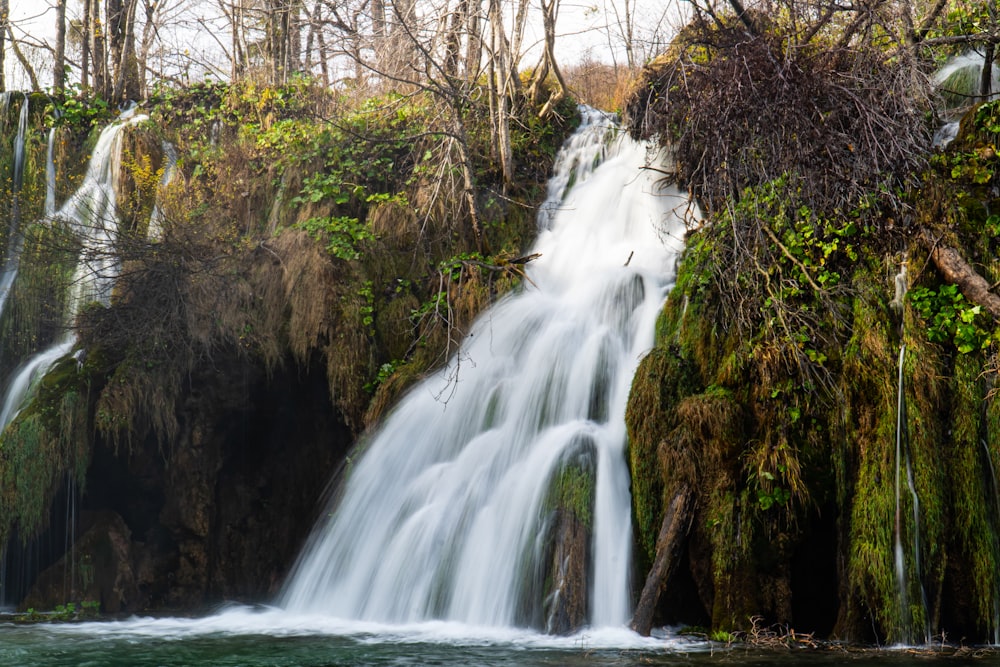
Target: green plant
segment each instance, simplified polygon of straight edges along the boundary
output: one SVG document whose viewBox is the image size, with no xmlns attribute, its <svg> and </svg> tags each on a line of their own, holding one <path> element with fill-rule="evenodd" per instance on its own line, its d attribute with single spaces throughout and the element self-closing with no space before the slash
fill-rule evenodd
<svg viewBox="0 0 1000 667">
<path fill-rule="evenodd" d="M 99 97 L 82 96 L 77 89 L 76 94 L 49 103 L 46 109 L 46 114 L 54 126 L 66 126 L 87 131 L 91 128 L 104 123 L 112 116 L 112 111 L 107 101 Z"/>
<path fill-rule="evenodd" d="M 361 316 L 361 322 L 370 337 L 375 335 L 374 326 L 375 304 L 374 294 L 372 288 L 373 282 L 369 280 L 362 283 L 358 291 L 358 295 L 363 299 L 362 304 L 359 308 L 359 313 Z"/>
<path fill-rule="evenodd" d="M 372 239 L 373 235 L 366 225 L 357 218 L 349 216 L 331 216 L 327 217 L 314 217 L 295 225 L 311 235 L 315 239 L 326 242 L 325 249 L 332 255 L 344 260 L 357 260 L 361 257 L 360 247 L 364 242 Z"/>
<path fill-rule="evenodd" d="M 907 296 L 912 306 L 927 324 L 927 336 L 930 341 L 942 344 L 953 344 L 959 353 L 966 354 L 985 348 L 993 341 L 994 336 L 984 328 L 987 319 L 980 306 L 969 303 L 956 285 L 946 284 L 933 289 L 925 287 L 918 287 L 909 291 Z"/>
</svg>

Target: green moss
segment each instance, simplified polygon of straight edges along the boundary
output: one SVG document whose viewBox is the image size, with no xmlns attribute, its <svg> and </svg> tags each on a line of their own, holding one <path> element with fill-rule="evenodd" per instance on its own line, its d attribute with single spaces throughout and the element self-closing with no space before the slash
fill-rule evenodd
<svg viewBox="0 0 1000 667">
<path fill-rule="evenodd" d="M 582 460 L 578 457 L 561 466 L 555 475 L 546 498 L 545 506 L 551 510 L 567 512 L 587 530 L 592 529 L 596 486 L 595 472 L 591 461 Z"/>
<path fill-rule="evenodd" d="M 0 544 L 5 544 L 15 526 L 22 540 L 28 540 L 46 527 L 50 504 L 68 475 L 81 485 L 90 460 L 89 379 L 74 359 L 67 357 L 54 365 L 42 380 L 35 396 L 21 411 L 0 437 Z"/>
</svg>

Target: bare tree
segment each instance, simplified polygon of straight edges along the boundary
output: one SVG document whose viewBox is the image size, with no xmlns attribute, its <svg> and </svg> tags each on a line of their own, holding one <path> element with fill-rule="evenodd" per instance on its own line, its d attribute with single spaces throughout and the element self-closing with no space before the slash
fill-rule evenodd
<svg viewBox="0 0 1000 667">
<path fill-rule="evenodd" d="M 109 93 L 108 98 L 116 102 L 139 98 L 140 91 L 138 62 L 135 50 L 135 22 L 138 0 L 107 0 L 106 6 L 107 18 L 107 30 L 113 77 L 113 81 L 109 83 Z"/>
<path fill-rule="evenodd" d="M 57 0 L 56 7 L 56 24 L 55 45 L 53 77 L 53 89 L 57 94 L 62 92 L 65 87 L 65 74 L 66 60 L 65 56 L 66 34 L 66 0 Z"/>
<path fill-rule="evenodd" d="M 81 24 L 81 91 L 85 94 L 89 92 L 90 88 L 90 71 L 91 41 L 90 37 L 92 25 L 91 0 L 83 0 L 83 18 Z"/>
<path fill-rule="evenodd" d="M 0 91 L 6 91 L 5 68 L 5 57 L 6 47 L 4 42 L 7 31 L 7 27 L 9 22 L 9 0 L 0 0 Z"/>
</svg>

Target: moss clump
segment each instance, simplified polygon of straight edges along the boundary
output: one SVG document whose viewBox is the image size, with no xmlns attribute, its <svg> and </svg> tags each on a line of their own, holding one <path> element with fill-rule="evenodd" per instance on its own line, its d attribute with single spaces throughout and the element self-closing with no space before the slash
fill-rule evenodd
<svg viewBox="0 0 1000 667">
<path fill-rule="evenodd" d="M 82 485 L 90 459 L 90 375 L 94 367 L 79 364 L 74 358 L 66 357 L 55 364 L 41 382 L 34 397 L 7 427 L 0 442 L 0 544 L 5 543 L 15 529 L 25 543 L 46 527 L 53 498 L 69 477 Z"/>
</svg>

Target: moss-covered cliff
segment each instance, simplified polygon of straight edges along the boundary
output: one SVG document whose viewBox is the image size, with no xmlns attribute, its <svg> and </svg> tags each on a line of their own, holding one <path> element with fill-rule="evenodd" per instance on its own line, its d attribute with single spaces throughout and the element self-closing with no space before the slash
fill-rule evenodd
<svg viewBox="0 0 1000 667">
<path fill-rule="evenodd" d="M 518 256 L 534 234 L 534 215 L 556 150 L 577 119 L 575 107 L 564 103 L 551 121 L 541 122 L 525 102 L 512 129 L 516 179 L 505 185 L 492 157 L 486 109 L 473 102 L 463 118 L 475 179 L 479 234 L 469 219 L 450 112 L 429 95 L 383 95 L 359 101 L 299 82 L 286 88 L 204 86 L 161 93 L 138 109 L 150 118 L 125 129 L 116 179 L 120 232 L 108 252 L 121 266 L 110 304 L 85 307 L 73 323 L 79 352 L 56 363 L 0 439 L 0 538 L 8 576 L 1 600 L 43 608 L 67 602 L 96 601 L 108 612 L 156 608 L 194 608 L 225 599 L 260 600 L 274 594 L 314 521 L 320 497 L 360 430 L 416 378 L 441 361 L 480 308 L 519 280 Z M 38 303 L 58 314 L 68 278 L 53 268 L 76 262 L 77 240 L 55 220 L 25 227 L 25 253 L 1 330 L 26 342 L 7 367 L 47 344 L 66 323 L 37 314 Z M 71 149 L 94 145 L 82 139 L 99 113 L 67 99 L 61 117 L 47 116 L 65 141 L 57 164 L 59 204 L 71 193 L 87 157 Z M 35 119 L 32 175 L 44 170 L 44 133 Z M 41 219 L 43 188 L 30 190 L 32 220 Z"/>
<path fill-rule="evenodd" d="M 777 27 L 750 36 L 742 25 L 691 26 L 671 52 L 652 66 L 629 107 L 636 133 L 659 131 L 676 158 L 676 178 L 689 187 L 705 212 L 704 224 L 690 234 L 677 281 L 658 322 L 657 345 L 639 366 L 628 406 L 629 451 L 640 571 L 662 577 L 664 561 L 675 564 L 655 601 L 654 620 L 706 624 L 721 630 L 749 628 L 752 616 L 802 631 L 857 640 L 919 641 L 940 634 L 990 640 L 997 628 L 1000 521 L 996 478 L 1000 441 L 995 416 L 996 322 L 943 267 L 943 252 L 952 252 L 964 276 L 976 274 L 996 285 L 998 102 L 982 105 L 965 115 L 958 138 L 945 152 L 933 153 L 920 103 L 927 95 L 900 77 L 911 65 L 873 51 L 838 51 L 813 44 L 793 49 Z M 672 539 L 662 537 L 679 516 L 672 506 L 687 508 Z"/>
</svg>

